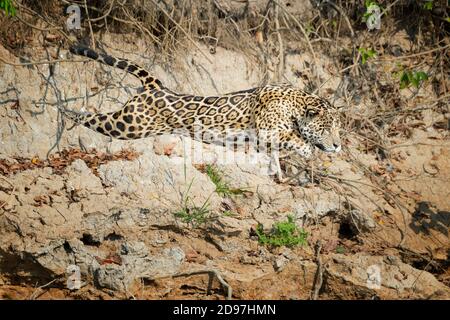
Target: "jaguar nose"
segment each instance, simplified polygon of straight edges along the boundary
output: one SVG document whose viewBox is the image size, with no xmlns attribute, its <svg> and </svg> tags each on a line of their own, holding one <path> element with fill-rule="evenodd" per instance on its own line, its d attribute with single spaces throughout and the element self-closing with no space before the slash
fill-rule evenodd
<svg viewBox="0 0 450 320">
<path fill-rule="evenodd" d="M 341 150 L 341 145 L 336 143 L 333 143 L 333 146 L 335 150 L 335 152 L 340 152 Z"/>
</svg>

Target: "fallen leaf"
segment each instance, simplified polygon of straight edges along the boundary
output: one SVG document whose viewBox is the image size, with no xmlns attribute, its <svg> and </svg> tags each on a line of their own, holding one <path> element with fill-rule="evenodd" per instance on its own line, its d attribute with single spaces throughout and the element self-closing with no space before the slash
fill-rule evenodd
<svg viewBox="0 0 450 320">
<path fill-rule="evenodd" d="M 177 143 L 176 142 L 165 146 L 164 147 L 163 151 L 164 155 L 169 156 L 171 155 Z"/>
<path fill-rule="evenodd" d="M 323 167 L 325 168 L 329 168 L 332 164 L 333 163 L 329 161 L 325 161 L 324 163 L 323 161 Z"/>
</svg>

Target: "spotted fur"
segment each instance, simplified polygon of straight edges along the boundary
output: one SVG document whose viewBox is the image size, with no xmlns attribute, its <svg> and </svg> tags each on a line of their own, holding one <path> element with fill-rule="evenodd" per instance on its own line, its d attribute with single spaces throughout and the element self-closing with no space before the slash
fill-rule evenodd
<svg viewBox="0 0 450 320">
<path fill-rule="evenodd" d="M 339 152 L 341 148 L 339 132 L 340 125 L 338 111 L 329 104 L 325 99 L 290 86 L 268 85 L 218 96 L 198 96 L 176 93 L 164 87 L 162 83 L 143 68 L 129 61 L 98 53 L 88 48 L 77 46 L 70 49 L 71 53 L 88 57 L 108 65 L 122 69 L 136 76 L 143 84 L 144 90 L 133 97 L 118 111 L 108 113 L 82 114 L 68 111 L 67 116 L 89 128 L 100 133 L 114 138 L 126 140 L 143 138 L 156 135 L 186 132 L 195 138 L 195 133 L 213 130 L 223 135 L 229 130 L 239 130 L 254 129 L 264 141 L 276 141 L 283 149 L 294 151 L 307 158 L 311 156 L 314 145 L 327 152 Z"/>
</svg>

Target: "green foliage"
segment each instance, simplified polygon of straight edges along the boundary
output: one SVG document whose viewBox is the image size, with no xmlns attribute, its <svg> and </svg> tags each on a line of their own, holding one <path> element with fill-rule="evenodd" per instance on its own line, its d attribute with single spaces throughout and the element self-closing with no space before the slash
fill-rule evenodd
<svg viewBox="0 0 450 320">
<path fill-rule="evenodd" d="M 202 207 L 191 207 L 191 208 L 186 206 L 181 209 L 181 210 L 174 213 L 174 217 L 181 219 L 182 222 L 189 224 L 194 228 L 205 223 L 207 220 L 210 214 L 209 207 L 208 209 L 209 203 L 205 202 Z"/>
<path fill-rule="evenodd" d="M 376 5 L 380 6 L 379 5 L 376 1 L 370 0 L 366 0 L 365 3 L 365 7 L 367 8 L 371 6 L 372 5 Z"/>
<path fill-rule="evenodd" d="M 331 24 L 333 28 L 337 28 L 337 21 L 333 19 L 332 21 L 331 19 Z"/>
<path fill-rule="evenodd" d="M 428 76 L 425 72 L 421 71 L 412 71 L 406 70 L 399 72 L 400 84 L 400 88 L 402 89 L 407 88 L 411 86 L 418 88 L 424 81 L 428 80 Z"/>
<path fill-rule="evenodd" d="M 305 31 L 308 36 L 314 32 L 315 30 L 312 24 L 310 23 L 309 23 L 305 25 Z"/>
<path fill-rule="evenodd" d="M 336 247 L 336 253 L 340 254 L 344 254 L 346 251 L 344 247 L 340 246 Z"/>
<path fill-rule="evenodd" d="M 222 216 L 233 217 L 235 215 L 232 211 L 228 210 L 224 211 L 222 214 L 224 215 Z"/>
<path fill-rule="evenodd" d="M 233 195 L 243 194 L 245 191 L 242 189 L 237 189 L 231 188 L 227 182 L 223 181 L 222 174 L 218 169 L 217 167 L 211 165 L 207 165 L 206 168 L 206 173 L 216 187 L 216 191 L 220 196 L 227 197 Z"/>
<path fill-rule="evenodd" d="M 433 9 L 433 1 L 427 1 L 423 4 L 423 8 L 426 10 L 430 10 L 429 11 Z"/>
<path fill-rule="evenodd" d="M 308 234 L 302 229 L 297 226 L 294 221 L 293 217 L 289 215 L 287 218 L 287 221 L 275 223 L 270 233 L 266 234 L 263 229 L 262 225 L 258 225 L 256 231 L 258 238 L 260 244 L 272 246 L 277 247 L 282 246 L 286 246 L 291 247 L 299 245 L 306 245 L 306 241 Z"/>
<path fill-rule="evenodd" d="M 373 14 L 371 13 L 369 13 L 368 10 L 370 6 L 375 5 L 381 8 L 381 7 L 376 1 L 370 0 L 366 0 L 365 3 L 366 12 L 364 14 L 361 21 L 366 22 L 368 18 Z"/>
<path fill-rule="evenodd" d="M 361 55 L 362 62 L 363 66 L 369 59 L 376 57 L 376 51 L 372 49 L 360 48 L 357 50 L 359 51 Z"/>
<path fill-rule="evenodd" d="M 183 200 L 181 209 L 173 214 L 175 217 L 181 219 L 182 222 L 189 224 L 194 228 L 206 222 L 210 215 L 209 204 L 209 197 L 205 201 L 201 207 L 195 206 L 192 201 L 189 195 L 189 192 L 193 183 L 193 179 L 188 187 Z"/>
<path fill-rule="evenodd" d="M 15 16 L 16 14 L 16 9 L 12 3 L 12 1 L 10 0 L 0 0 L 0 9 L 2 9 L 5 13 L 6 15 Z"/>
</svg>

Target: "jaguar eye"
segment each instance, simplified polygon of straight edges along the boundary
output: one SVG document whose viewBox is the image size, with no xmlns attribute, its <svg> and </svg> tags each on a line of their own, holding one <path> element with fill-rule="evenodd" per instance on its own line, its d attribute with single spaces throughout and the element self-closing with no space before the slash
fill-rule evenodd
<svg viewBox="0 0 450 320">
<path fill-rule="evenodd" d="M 306 110 L 306 117 L 308 118 L 312 118 L 316 116 L 317 114 L 318 116 L 318 112 L 315 110 L 310 109 Z"/>
</svg>

